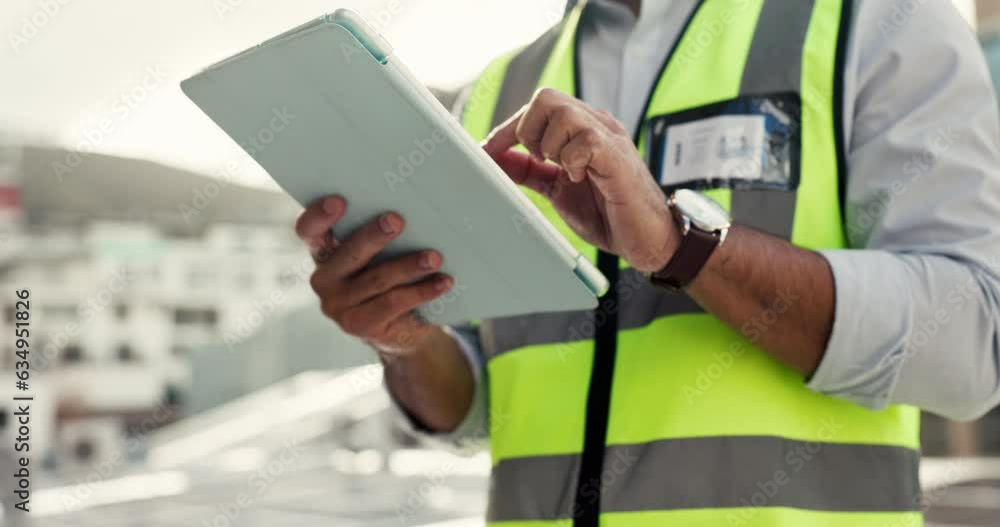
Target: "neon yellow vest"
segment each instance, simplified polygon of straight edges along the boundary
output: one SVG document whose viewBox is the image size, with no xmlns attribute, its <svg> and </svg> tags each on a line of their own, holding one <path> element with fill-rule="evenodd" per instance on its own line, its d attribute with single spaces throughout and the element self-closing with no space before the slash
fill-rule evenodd
<svg viewBox="0 0 1000 527">
<path fill-rule="evenodd" d="M 702 526 L 922 526 L 917 470 L 919 461 L 919 414 L 916 408 L 899 406 L 876 412 L 808 390 L 803 378 L 752 345 L 772 311 L 737 333 L 683 297 L 657 291 L 621 264 L 614 315 L 618 331 L 610 370 L 593 338 L 608 322 L 606 313 L 542 314 L 481 323 L 480 335 L 488 361 L 493 470 L 488 521 L 495 526 L 600 525 L 605 527 Z M 645 113 L 646 119 L 754 94 L 791 91 L 801 99 L 800 181 L 795 192 L 717 189 L 705 192 L 732 211 L 735 222 L 781 234 L 797 245 L 812 249 L 845 247 L 838 186 L 843 165 L 839 79 L 851 9 L 851 0 L 703 0 L 695 10 L 653 89 Z M 574 38 L 583 3 L 569 12 L 561 25 L 525 49 L 496 59 L 477 81 L 464 104 L 463 126 L 478 139 L 530 97 L 531 91 L 510 86 L 530 78 L 536 85 L 579 95 Z M 574 234 L 540 195 L 524 190 L 549 219 L 581 252 L 597 258 L 597 251 Z M 646 126 L 636 133 L 641 154 L 646 155 Z M 610 386 L 600 404 L 602 374 Z M 593 436 L 601 440 L 597 448 L 586 445 Z"/>
</svg>

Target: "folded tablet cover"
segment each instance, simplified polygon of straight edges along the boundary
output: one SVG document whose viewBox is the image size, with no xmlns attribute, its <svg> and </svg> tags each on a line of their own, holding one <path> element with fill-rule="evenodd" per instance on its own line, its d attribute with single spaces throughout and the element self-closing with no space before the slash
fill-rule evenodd
<svg viewBox="0 0 1000 527">
<path fill-rule="evenodd" d="M 382 211 L 395 210 L 407 220 L 407 230 L 387 248 L 382 259 L 425 248 L 437 248 L 445 257 L 442 271 L 456 278 L 453 291 L 419 310 L 430 322 L 449 323 L 519 314 L 593 308 L 608 281 L 568 244 L 450 116 L 391 54 L 377 59 L 360 45 L 352 33 L 325 17 L 225 61 L 181 83 L 184 92 L 231 137 L 247 150 L 289 194 L 304 205 L 326 195 L 341 194 L 349 201 L 347 214 L 334 229 L 340 239 Z"/>
</svg>

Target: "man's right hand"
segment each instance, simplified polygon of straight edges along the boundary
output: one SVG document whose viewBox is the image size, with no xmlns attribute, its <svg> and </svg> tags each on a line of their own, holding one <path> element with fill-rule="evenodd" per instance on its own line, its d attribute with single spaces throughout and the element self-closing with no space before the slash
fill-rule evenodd
<svg viewBox="0 0 1000 527">
<path fill-rule="evenodd" d="M 406 353 L 423 345 L 439 328 L 422 323 L 412 310 L 447 293 L 454 283 L 451 278 L 438 272 L 442 263 L 442 255 L 433 250 L 423 250 L 372 266 L 370 261 L 404 230 L 406 224 L 401 216 L 393 212 L 381 214 L 359 228 L 343 241 L 334 239 L 331 229 L 344 215 L 347 204 L 343 198 L 335 196 L 322 199 L 312 204 L 303 211 L 296 224 L 296 233 L 308 246 L 317 266 L 311 278 L 311 286 L 320 298 L 322 311 L 346 333 L 361 338 L 381 351 L 392 353 Z"/>
<path fill-rule="evenodd" d="M 344 215 L 348 203 L 341 197 L 327 197 L 307 206 L 296 223 L 297 234 L 308 246 L 317 266 L 310 283 L 319 296 L 323 313 L 334 321 L 346 333 L 363 339 L 375 348 L 383 364 L 386 383 L 400 405 L 426 428 L 436 432 L 447 432 L 455 429 L 469 412 L 475 389 L 475 378 L 469 361 L 453 338 L 441 326 L 426 324 L 414 314 L 414 309 L 447 293 L 453 287 L 453 279 L 441 273 L 442 255 L 432 250 L 419 251 L 371 266 L 372 259 L 403 232 L 404 219 L 396 213 L 385 213 L 362 226 L 341 242 L 333 237 L 332 228 Z"/>
</svg>

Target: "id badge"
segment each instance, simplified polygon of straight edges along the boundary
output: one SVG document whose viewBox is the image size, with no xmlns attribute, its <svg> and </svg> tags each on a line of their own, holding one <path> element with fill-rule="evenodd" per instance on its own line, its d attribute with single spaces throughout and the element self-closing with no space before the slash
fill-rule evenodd
<svg viewBox="0 0 1000 527">
<path fill-rule="evenodd" d="M 765 189 L 794 191 L 799 184 L 801 105 L 798 94 L 783 93 L 772 95 L 742 97 L 680 112 L 652 117 L 647 123 L 648 166 L 660 185 L 668 192 L 681 188 L 700 190 L 723 188 L 742 190 Z"/>
</svg>

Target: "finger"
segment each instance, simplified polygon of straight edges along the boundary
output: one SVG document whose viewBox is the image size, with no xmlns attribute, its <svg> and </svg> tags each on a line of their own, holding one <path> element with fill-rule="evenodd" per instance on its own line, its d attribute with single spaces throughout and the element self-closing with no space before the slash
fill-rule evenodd
<svg viewBox="0 0 1000 527">
<path fill-rule="evenodd" d="M 546 159 L 541 147 L 542 140 L 551 124 L 551 119 L 557 115 L 560 115 L 564 125 L 570 125 L 578 118 L 582 111 L 579 107 L 581 103 L 577 100 L 556 90 L 550 89 L 542 89 L 535 94 L 517 125 L 516 132 L 517 138 L 526 149 L 540 160 Z M 568 130 L 571 135 L 572 130 Z"/>
<path fill-rule="evenodd" d="M 310 253 L 317 264 L 322 264 L 331 259 L 336 250 L 340 245 L 340 243 L 331 230 L 326 235 L 322 237 L 320 242 L 310 245 Z"/>
<path fill-rule="evenodd" d="M 315 258 L 319 252 L 335 243 L 331 234 L 332 228 L 343 216 L 346 211 L 346 202 L 341 196 L 330 196 L 316 201 L 305 208 L 296 221 L 295 228 L 296 233 L 306 244 Z"/>
<path fill-rule="evenodd" d="M 555 110 L 568 106 L 570 107 L 583 106 L 578 100 L 554 89 L 544 88 L 535 93 L 531 102 L 491 133 L 486 142 L 487 152 L 496 152 L 508 149 L 518 144 L 523 145 L 529 152 L 540 160 L 544 160 L 540 144 L 550 117 Z"/>
<path fill-rule="evenodd" d="M 563 170 L 556 164 L 539 161 L 530 155 L 514 150 L 508 150 L 495 155 L 493 158 L 509 177 L 516 183 L 522 185 L 548 197 L 552 197 L 561 180 Z"/>
<path fill-rule="evenodd" d="M 318 266 L 310 280 L 310 285 L 317 295 L 327 303 L 327 309 L 332 312 L 360 304 L 397 286 L 411 283 L 440 269 L 443 259 L 441 254 L 431 249 L 412 253 L 380 264 L 369 269 L 363 270 L 355 276 L 342 276 L 338 269 L 332 269 L 328 266 Z"/>
<path fill-rule="evenodd" d="M 600 170 L 594 164 L 596 159 L 602 154 L 607 146 L 606 141 L 599 132 L 594 129 L 583 129 L 577 133 L 561 151 L 559 162 L 568 174 L 571 181 L 576 182 L 581 182 L 588 176 L 588 169 Z"/>
<path fill-rule="evenodd" d="M 390 212 L 381 215 L 360 227 L 344 240 L 330 258 L 322 265 L 336 277 L 346 277 L 359 271 L 367 265 L 373 257 L 381 251 L 404 230 L 405 222 L 400 215 Z"/>
<path fill-rule="evenodd" d="M 527 109 L 527 105 L 496 127 L 487 137 L 482 146 L 488 154 L 492 155 L 503 152 L 519 144 L 516 131 L 521 118 Z"/>
<path fill-rule="evenodd" d="M 296 220 L 295 231 L 299 238 L 304 241 L 323 236 L 343 214 L 346 209 L 346 202 L 341 196 L 329 196 L 315 201 L 305 208 Z"/>
<path fill-rule="evenodd" d="M 361 272 L 357 277 L 349 279 L 344 301 L 349 305 L 355 305 L 363 303 L 394 288 L 412 283 L 439 270 L 443 261 L 441 254 L 433 250 L 427 250 L 406 255 L 401 257 L 378 265 L 372 268 Z"/>
<path fill-rule="evenodd" d="M 401 316 L 447 293 L 453 285 L 453 279 L 447 275 L 435 274 L 415 284 L 396 287 L 354 308 L 345 311 L 340 318 L 340 327 L 350 334 L 358 336 L 376 336 L 384 332 L 388 325 Z"/>
<path fill-rule="evenodd" d="M 539 148 L 544 158 L 555 162 L 559 161 L 559 154 L 564 146 L 570 141 L 576 130 L 588 124 L 583 122 L 585 116 L 596 124 L 600 124 L 587 113 L 569 106 L 563 106 L 553 111 L 549 118 L 546 128 L 543 130 Z"/>
</svg>

